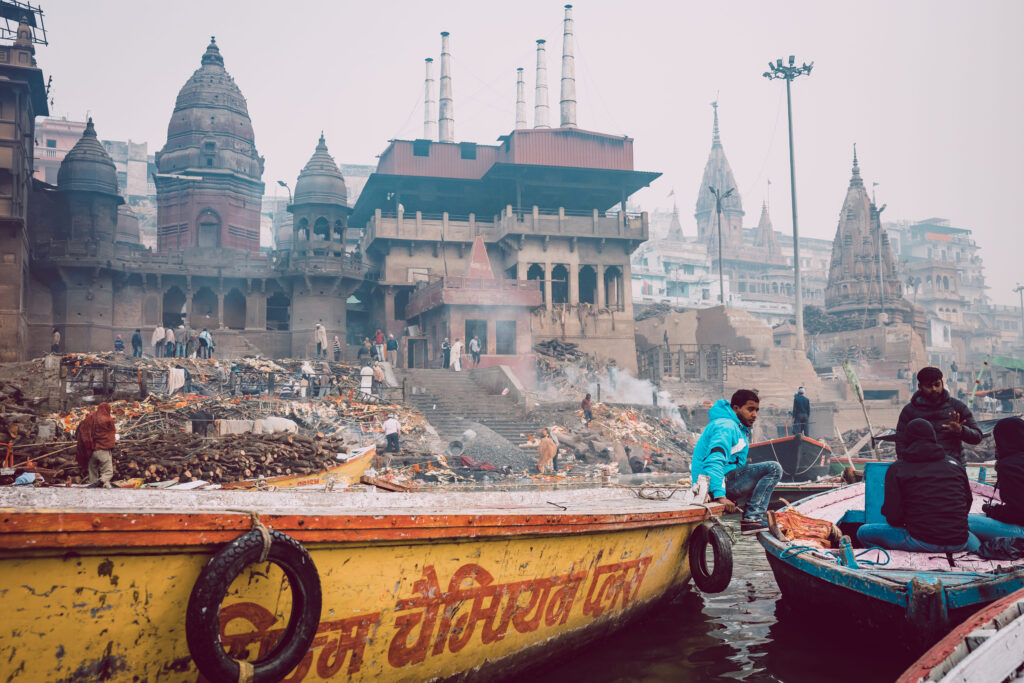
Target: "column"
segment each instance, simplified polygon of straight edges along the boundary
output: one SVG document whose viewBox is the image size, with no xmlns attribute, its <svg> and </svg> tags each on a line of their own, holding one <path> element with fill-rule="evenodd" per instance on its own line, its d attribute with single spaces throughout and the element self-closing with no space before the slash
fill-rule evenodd
<svg viewBox="0 0 1024 683">
<path fill-rule="evenodd" d="M 602 308 L 606 307 L 605 296 L 604 277 L 605 265 L 596 265 L 597 289 L 597 307 Z"/>
<path fill-rule="evenodd" d="M 568 275 L 569 279 L 568 288 L 568 300 L 571 305 L 579 305 L 579 263 L 570 263 L 568 266 Z"/>
<path fill-rule="evenodd" d="M 218 329 L 224 329 L 223 318 L 224 300 L 224 296 L 223 291 L 219 291 L 217 295 L 218 299 Z"/>
<path fill-rule="evenodd" d="M 552 284 L 551 280 L 552 276 L 552 266 L 550 262 L 546 262 L 544 265 L 544 282 L 545 304 L 548 311 L 552 310 Z"/>
</svg>

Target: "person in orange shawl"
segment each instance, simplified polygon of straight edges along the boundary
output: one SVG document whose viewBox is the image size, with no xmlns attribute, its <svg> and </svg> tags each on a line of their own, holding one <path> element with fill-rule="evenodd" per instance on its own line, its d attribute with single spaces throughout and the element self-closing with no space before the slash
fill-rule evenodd
<svg viewBox="0 0 1024 683">
<path fill-rule="evenodd" d="M 87 415 L 80 424 L 76 432 L 77 449 L 76 458 L 78 465 L 83 469 L 87 469 L 90 486 L 100 486 L 111 489 L 111 480 L 113 475 L 112 452 L 116 442 L 116 428 L 110 413 L 110 405 L 105 402 L 99 405 L 97 410 Z"/>
<path fill-rule="evenodd" d="M 543 473 L 549 469 L 554 472 L 554 460 L 556 456 L 558 447 L 556 442 L 550 435 L 548 429 L 544 428 L 541 431 L 541 438 L 538 444 L 539 459 L 537 464 L 538 472 Z"/>
</svg>

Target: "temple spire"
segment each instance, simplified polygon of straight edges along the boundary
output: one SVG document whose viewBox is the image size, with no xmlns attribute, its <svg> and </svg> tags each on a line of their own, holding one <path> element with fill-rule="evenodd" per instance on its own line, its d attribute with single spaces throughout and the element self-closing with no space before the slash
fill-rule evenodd
<svg viewBox="0 0 1024 683">
<path fill-rule="evenodd" d="M 713 136 L 713 145 L 721 145 L 719 130 L 718 107 L 718 103 L 717 100 L 710 103 L 714 111 Z"/>
<path fill-rule="evenodd" d="M 861 177 L 860 172 L 856 150 L 856 142 L 853 145 L 853 162 L 852 169 L 851 186 L 863 186 L 863 181 Z"/>
</svg>

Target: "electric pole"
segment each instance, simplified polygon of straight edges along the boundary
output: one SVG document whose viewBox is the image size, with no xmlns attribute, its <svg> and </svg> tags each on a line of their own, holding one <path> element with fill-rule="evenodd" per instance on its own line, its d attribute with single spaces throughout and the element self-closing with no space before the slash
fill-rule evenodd
<svg viewBox="0 0 1024 683">
<path fill-rule="evenodd" d="M 717 224 L 718 236 L 718 259 L 720 282 L 720 303 L 724 306 L 724 287 L 722 234 L 721 223 L 722 199 L 727 198 L 733 194 L 735 188 L 731 188 L 724 193 L 712 186 L 708 186 L 716 201 Z"/>
</svg>

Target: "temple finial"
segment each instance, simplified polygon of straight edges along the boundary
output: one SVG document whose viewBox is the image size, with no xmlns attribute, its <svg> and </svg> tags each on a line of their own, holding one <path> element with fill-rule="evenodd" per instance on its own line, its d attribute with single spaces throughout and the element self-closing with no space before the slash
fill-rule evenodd
<svg viewBox="0 0 1024 683">
<path fill-rule="evenodd" d="M 717 99 L 711 103 L 714 111 L 713 136 L 713 144 L 720 144 L 719 124 L 718 113 L 718 104 Z"/>
</svg>

